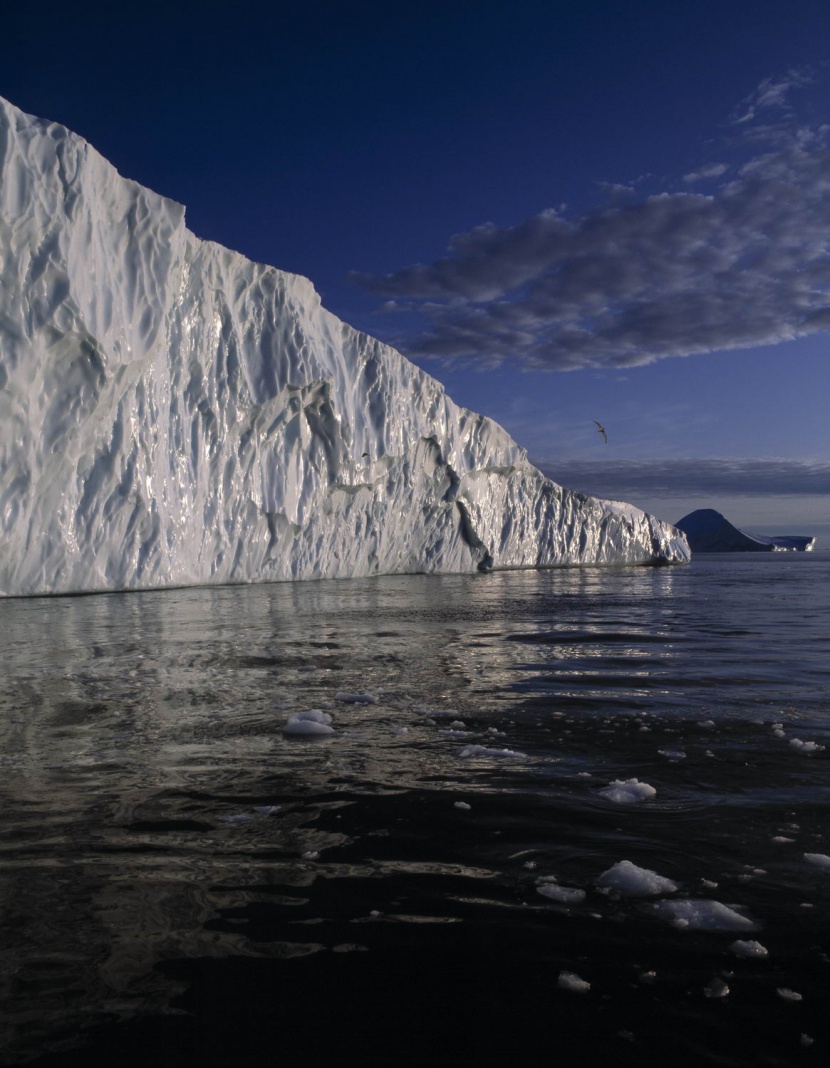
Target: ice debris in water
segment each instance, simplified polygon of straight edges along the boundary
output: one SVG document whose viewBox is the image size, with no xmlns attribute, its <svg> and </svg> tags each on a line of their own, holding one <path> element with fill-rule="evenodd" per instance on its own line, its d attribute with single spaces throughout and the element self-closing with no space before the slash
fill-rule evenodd
<svg viewBox="0 0 830 1068">
<path fill-rule="evenodd" d="M 536 888 L 538 893 L 560 904 L 575 904 L 584 901 L 586 894 L 584 890 L 575 887 L 561 886 L 557 883 L 555 877 L 545 877 L 539 880 Z"/>
<path fill-rule="evenodd" d="M 825 747 L 824 746 L 813 741 L 804 741 L 798 738 L 794 738 L 789 741 L 789 745 L 796 750 L 803 752 L 814 752 L 823 751 Z"/>
<path fill-rule="evenodd" d="M 789 988 L 777 988 L 777 993 L 783 1000 L 788 1001 L 795 1002 L 803 1000 L 803 996 L 799 993 Z"/>
<path fill-rule="evenodd" d="M 283 728 L 284 734 L 299 735 L 329 735 L 334 733 L 334 729 L 331 725 L 332 716 L 319 709 L 312 709 L 291 715 Z"/>
<path fill-rule="evenodd" d="M 652 870 L 639 867 L 628 859 L 617 863 L 600 875 L 597 881 L 598 886 L 608 889 L 625 896 L 650 896 L 678 891 L 678 885 L 671 880 L 658 874 Z"/>
<path fill-rule="evenodd" d="M 804 858 L 810 863 L 825 870 L 830 870 L 830 856 L 818 853 L 808 853 L 804 852 Z"/>
<path fill-rule="evenodd" d="M 704 988 L 704 993 L 707 998 L 721 998 L 729 995 L 730 989 L 727 983 L 719 977 L 714 977 Z"/>
<path fill-rule="evenodd" d="M 635 778 L 625 780 L 615 780 L 599 791 L 599 795 L 608 800 L 618 804 L 631 804 L 655 797 L 657 793 L 656 789 L 652 786 Z"/>
<path fill-rule="evenodd" d="M 758 925 L 733 909 L 717 901 L 709 899 L 685 900 L 666 901 L 655 903 L 652 907 L 660 917 L 666 919 L 679 929 L 709 930 L 713 931 L 756 930 Z"/>
<path fill-rule="evenodd" d="M 522 752 L 512 750 L 507 748 L 499 749 L 474 744 L 463 747 L 458 753 L 459 757 L 465 759 L 473 757 L 487 757 L 508 758 L 512 757 L 519 758 L 525 758 L 526 754 Z"/>
<path fill-rule="evenodd" d="M 685 751 L 678 749 L 659 749 L 658 753 L 663 756 L 672 761 L 676 761 L 686 759 L 687 755 Z"/>
<path fill-rule="evenodd" d="M 468 811 L 471 810 L 471 805 L 463 801 L 457 801 L 453 803 L 456 809 Z"/>
<path fill-rule="evenodd" d="M 367 693 L 336 692 L 335 696 L 335 700 L 345 703 L 360 704 L 376 704 L 378 699 L 374 695 Z"/>
<path fill-rule="evenodd" d="M 591 983 L 583 979 L 575 973 L 567 971 L 561 971 L 558 977 L 557 984 L 559 988 L 578 993 L 587 993 L 590 989 Z"/>
<path fill-rule="evenodd" d="M 759 959 L 768 957 L 768 950 L 759 942 L 752 940 L 736 940 L 728 946 L 729 951 L 738 956 L 747 959 Z"/>
</svg>

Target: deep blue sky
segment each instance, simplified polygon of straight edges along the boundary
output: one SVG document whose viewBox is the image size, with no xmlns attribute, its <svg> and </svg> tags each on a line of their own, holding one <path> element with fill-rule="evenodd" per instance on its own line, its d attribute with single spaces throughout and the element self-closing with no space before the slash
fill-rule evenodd
<svg viewBox="0 0 830 1068">
<path fill-rule="evenodd" d="M 26 112 L 57 120 L 84 136 L 125 175 L 185 204 L 189 228 L 255 259 L 310 276 L 332 312 L 404 349 L 445 384 L 455 400 L 500 420 L 552 476 L 574 488 L 628 499 L 673 521 L 694 507 L 714 506 L 750 529 L 830 534 L 830 373 L 828 369 L 830 195 L 821 176 L 830 173 L 825 123 L 830 123 L 830 10 L 825 0 L 498 2 L 306 2 L 103 5 L 46 2 L 5 11 L 0 93 Z M 608 445 L 595 432 L 593 418 L 606 424 Z"/>
</svg>

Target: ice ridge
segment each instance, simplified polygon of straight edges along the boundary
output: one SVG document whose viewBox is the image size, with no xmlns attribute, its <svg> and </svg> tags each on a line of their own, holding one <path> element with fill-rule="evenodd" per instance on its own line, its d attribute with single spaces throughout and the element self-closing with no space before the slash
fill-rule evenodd
<svg viewBox="0 0 830 1068">
<path fill-rule="evenodd" d="M 58 124 L 28 116 L 0 100 L 0 594 L 25 595 L 404 573 L 587 564 L 677 563 L 690 559 L 685 537 L 676 529 L 634 508 L 568 491 L 543 476 L 500 425 L 452 403 L 440 384 L 393 349 L 350 327 L 325 310 L 309 280 L 249 260 L 186 230 L 183 207 L 124 178 L 84 140 Z"/>
</svg>

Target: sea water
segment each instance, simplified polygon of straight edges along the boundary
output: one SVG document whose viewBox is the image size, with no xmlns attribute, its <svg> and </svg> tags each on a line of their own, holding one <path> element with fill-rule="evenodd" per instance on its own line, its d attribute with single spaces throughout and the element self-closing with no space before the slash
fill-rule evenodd
<svg viewBox="0 0 830 1068">
<path fill-rule="evenodd" d="M 697 556 L 688 567 L 550 570 L 233 587 L 0 602 L 0 878 L 2 1063 L 53 1065 L 336 1065 L 626 1064 L 777 1065 L 822 1062 L 830 1053 L 830 553 Z"/>
</svg>

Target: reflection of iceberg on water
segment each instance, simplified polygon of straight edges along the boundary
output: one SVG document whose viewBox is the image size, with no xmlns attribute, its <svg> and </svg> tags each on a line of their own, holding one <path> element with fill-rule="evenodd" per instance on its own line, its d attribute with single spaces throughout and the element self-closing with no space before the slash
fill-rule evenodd
<svg viewBox="0 0 830 1068">
<path fill-rule="evenodd" d="M 688 514 L 676 523 L 677 528 L 685 533 L 693 553 L 812 551 L 816 541 L 815 537 L 794 535 L 772 537 L 743 531 L 733 525 L 720 513 L 713 509 L 699 509 Z"/>
<path fill-rule="evenodd" d="M 0 101 L 0 593 L 16 595 L 541 566 L 688 562 L 689 546 L 677 529 L 636 509 L 567 491 L 540 473 L 502 427 L 451 402 L 439 383 L 393 349 L 353 329 L 325 310 L 309 280 L 246 259 L 187 231 L 182 207 L 124 178 L 82 139 L 57 124 L 33 118 Z"/>
</svg>

